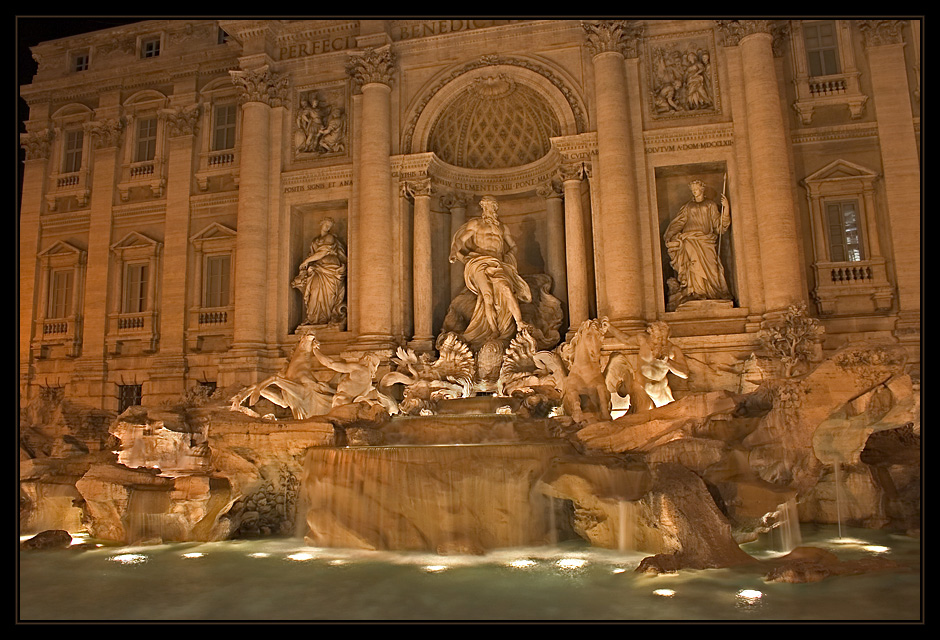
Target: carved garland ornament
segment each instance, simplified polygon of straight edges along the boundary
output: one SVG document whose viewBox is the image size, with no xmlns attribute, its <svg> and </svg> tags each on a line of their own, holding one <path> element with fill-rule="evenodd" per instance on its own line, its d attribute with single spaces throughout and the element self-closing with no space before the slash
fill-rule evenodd
<svg viewBox="0 0 940 640">
<path fill-rule="evenodd" d="M 235 85 L 240 89 L 239 104 L 244 104 L 248 102 L 261 102 L 272 107 L 287 106 L 289 83 L 286 74 L 278 74 L 270 71 L 269 67 L 264 66 L 250 70 L 233 70 L 229 72 Z"/>
<path fill-rule="evenodd" d="M 582 134 L 586 129 L 586 118 L 574 94 L 564 81 L 548 70 L 527 60 L 516 58 L 504 57 L 493 54 L 481 56 L 479 60 L 467 64 L 453 71 L 441 80 L 425 94 L 423 99 L 417 106 L 411 118 L 406 127 L 403 142 L 403 149 L 410 149 L 412 144 L 415 129 L 424 109 L 434 96 L 448 84 L 464 74 L 477 69 L 488 66 L 516 66 L 537 73 L 549 81 L 557 89 L 562 93 L 574 116 L 577 132 Z"/>
</svg>

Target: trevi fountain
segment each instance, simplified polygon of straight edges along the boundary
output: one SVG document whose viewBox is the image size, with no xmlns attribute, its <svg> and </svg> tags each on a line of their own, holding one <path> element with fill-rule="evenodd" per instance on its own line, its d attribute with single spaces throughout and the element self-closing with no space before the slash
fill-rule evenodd
<svg viewBox="0 0 940 640">
<path fill-rule="evenodd" d="M 432 349 L 332 356 L 322 352 L 317 333 L 345 314 L 345 249 L 326 220 L 292 284 L 303 295 L 306 313 L 290 360 L 279 373 L 248 387 L 191 393 L 175 404 L 130 407 L 108 425 L 95 424 L 61 397 L 45 396 L 22 415 L 20 466 L 20 605 L 24 620 L 917 620 L 920 602 L 920 387 L 905 371 L 905 353 L 890 345 L 856 344 L 822 358 L 818 323 L 798 305 L 763 330 L 760 351 L 706 378 L 671 338 L 669 325 L 658 321 L 630 337 L 600 316 L 560 334 L 561 308 L 544 277 L 518 274 L 513 235 L 500 223 L 496 198 L 482 198 L 480 216 L 471 218 L 453 236 L 449 261 L 464 264 L 464 289 L 452 302 Z M 728 292 L 712 246 L 699 236 L 683 241 L 681 223 L 669 226 L 667 245 L 681 279 L 673 304 L 718 302 Z M 726 204 L 703 200 L 694 182 L 688 217 L 714 216 L 721 226 Z"/>
</svg>

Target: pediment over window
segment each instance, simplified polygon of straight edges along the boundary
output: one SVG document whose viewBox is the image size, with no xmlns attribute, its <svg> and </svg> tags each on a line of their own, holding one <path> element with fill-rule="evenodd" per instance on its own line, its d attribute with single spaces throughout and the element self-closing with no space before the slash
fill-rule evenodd
<svg viewBox="0 0 940 640">
<path fill-rule="evenodd" d="M 161 104 L 168 102 L 168 97 L 164 94 L 155 90 L 150 89 L 137 92 L 124 101 L 124 106 L 128 107 L 140 105 L 149 105 L 157 103 Z"/>
<path fill-rule="evenodd" d="M 863 166 L 841 159 L 832 162 L 821 169 L 806 177 L 804 180 L 807 184 L 847 178 L 865 178 L 873 180 L 879 177 L 877 173 Z"/>
<path fill-rule="evenodd" d="M 190 241 L 194 243 L 207 240 L 228 239 L 233 239 L 236 235 L 236 231 L 220 223 L 214 222 L 201 230 L 195 235 L 191 236 Z"/>
<path fill-rule="evenodd" d="M 46 258 L 66 256 L 77 258 L 81 258 L 85 253 L 85 251 L 65 241 L 58 241 L 37 255 L 41 258 Z"/>
<path fill-rule="evenodd" d="M 123 250 L 147 247 L 147 248 L 156 249 L 162 244 L 136 231 L 132 231 L 110 247 L 112 251 L 119 252 Z"/>
</svg>

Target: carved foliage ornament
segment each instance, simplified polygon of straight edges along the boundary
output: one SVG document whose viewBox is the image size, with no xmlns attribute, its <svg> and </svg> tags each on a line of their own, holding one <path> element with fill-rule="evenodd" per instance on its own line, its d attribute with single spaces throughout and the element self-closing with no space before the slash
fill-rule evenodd
<svg viewBox="0 0 940 640">
<path fill-rule="evenodd" d="M 863 36 L 865 47 L 869 47 L 904 43 L 902 30 L 904 21 L 900 20 L 858 20 L 858 26 Z"/>
<path fill-rule="evenodd" d="M 638 41 L 642 34 L 643 27 L 634 21 L 618 20 L 608 20 L 610 21 L 583 22 L 582 26 L 586 33 L 588 48 L 593 56 L 607 52 L 619 52 L 626 58 L 637 58 Z"/>
<path fill-rule="evenodd" d="M 192 106 L 183 107 L 167 112 L 166 119 L 169 137 L 173 137 L 191 135 L 195 133 L 197 125 L 199 113 L 199 105 L 190 105 Z"/>
<path fill-rule="evenodd" d="M 53 133 L 51 129 L 44 129 L 39 131 L 21 134 L 20 139 L 21 146 L 26 150 L 26 160 L 43 159 L 47 159 L 50 153 L 53 137 Z"/>
<path fill-rule="evenodd" d="M 234 84 L 240 89 L 239 104 L 250 102 L 261 102 L 272 107 L 287 106 L 289 84 L 287 75 L 272 73 L 267 65 L 256 69 L 242 71 L 237 69 L 229 71 Z"/>
<path fill-rule="evenodd" d="M 85 132 L 92 136 L 94 148 L 99 149 L 118 146 L 121 134 L 125 124 L 123 119 L 111 119 L 85 123 L 84 128 Z"/>
<path fill-rule="evenodd" d="M 361 89 L 363 85 L 372 83 L 391 84 L 394 71 L 395 57 L 390 48 L 387 46 L 376 49 L 367 49 L 359 54 L 351 55 L 348 59 L 346 65 L 346 73 L 352 77 L 357 89 Z"/>
</svg>

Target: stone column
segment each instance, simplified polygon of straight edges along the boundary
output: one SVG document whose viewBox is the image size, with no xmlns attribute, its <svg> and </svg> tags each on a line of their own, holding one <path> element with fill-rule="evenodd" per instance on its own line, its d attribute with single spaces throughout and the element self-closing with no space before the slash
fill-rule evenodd
<svg viewBox="0 0 940 640">
<path fill-rule="evenodd" d="M 565 242 L 568 314 L 569 328 L 578 328 L 589 316 L 589 304 L 588 255 L 583 217 L 582 196 L 583 165 L 564 165 L 561 170 L 564 194 Z"/>
<path fill-rule="evenodd" d="M 90 222 L 88 236 L 88 254 L 82 328 L 82 356 L 76 361 L 69 395 L 80 400 L 85 400 L 104 409 L 117 410 L 117 398 L 105 386 L 107 370 L 106 338 L 108 311 L 109 270 L 111 259 L 112 208 L 118 167 L 118 155 L 124 124 L 120 118 L 104 118 L 85 124 L 86 135 L 91 135 L 93 148 L 92 185 L 90 200 Z"/>
<path fill-rule="evenodd" d="M 583 24 L 592 56 L 595 89 L 598 151 L 598 179 L 601 191 L 601 205 L 597 218 L 598 232 L 604 237 L 602 264 L 604 288 L 598 294 L 598 315 L 605 315 L 621 329 L 641 329 L 646 326 L 643 320 L 643 274 L 640 237 L 641 229 L 638 208 L 632 138 L 624 61 L 626 57 L 635 57 L 638 31 L 626 21 L 615 20 Z"/>
<path fill-rule="evenodd" d="M 347 69 L 355 84 L 361 87 L 362 101 L 360 154 L 354 161 L 358 163 L 359 187 L 358 198 L 357 253 L 361 262 L 361 269 L 357 270 L 362 279 L 357 283 L 358 297 L 358 335 L 356 343 L 360 348 L 383 349 L 393 347 L 393 330 L 392 301 L 394 277 L 392 202 L 390 154 L 391 116 L 390 98 L 393 69 L 393 56 L 389 46 L 376 49 L 368 49 L 349 58 Z"/>
<path fill-rule="evenodd" d="M 166 210 L 164 226 L 164 255 L 160 301 L 160 341 L 159 354 L 152 359 L 148 402 L 158 403 L 164 400 L 176 400 L 185 390 L 184 334 L 186 323 L 187 301 L 187 287 L 193 274 L 188 273 L 189 218 L 193 163 L 193 143 L 199 111 L 198 105 L 193 104 L 171 110 L 165 115 L 168 141 L 166 193 Z"/>
<path fill-rule="evenodd" d="M 901 342 L 919 343 L 921 279 L 920 163 L 911 102 L 912 89 L 909 83 L 904 51 L 903 27 L 905 20 L 863 20 L 858 23 L 867 53 L 881 149 L 886 207 L 890 225 L 894 271 L 898 293 L 898 319 L 895 332 Z M 877 238 L 877 227 L 869 226 L 869 238 Z"/>
<path fill-rule="evenodd" d="M 38 316 L 35 315 L 42 306 L 35 294 L 37 284 L 42 291 L 42 284 L 36 282 L 37 260 L 40 236 L 40 217 L 53 136 L 52 130 L 44 129 L 21 135 L 21 143 L 26 152 L 23 180 L 23 189 L 19 222 L 19 324 L 20 346 L 19 350 L 20 402 L 22 408 L 29 400 L 28 388 L 32 333 Z"/>
<path fill-rule="evenodd" d="M 270 192 L 268 168 L 272 147 L 270 136 L 271 107 L 281 106 L 287 98 L 287 78 L 271 72 L 267 65 L 255 69 L 230 72 L 234 83 L 241 91 L 240 100 L 242 112 L 241 156 L 239 174 L 239 195 L 237 213 L 237 224 L 234 304 L 235 312 L 232 349 L 237 350 L 259 350 L 264 347 L 267 288 L 276 284 L 267 282 L 267 223 Z"/>
<path fill-rule="evenodd" d="M 538 195 L 546 200 L 546 229 L 547 245 L 545 251 L 546 270 L 553 280 L 553 286 L 552 293 L 566 305 L 568 300 L 566 268 L 565 217 L 562 187 L 561 182 L 553 181 L 536 189 Z"/>
<path fill-rule="evenodd" d="M 442 205 L 450 211 L 450 223 L 448 239 L 448 251 L 455 235 L 466 221 L 466 213 L 470 198 L 465 194 L 451 192 L 442 196 L 441 201 Z M 465 285 L 463 270 L 464 264 L 458 261 L 450 265 L 450 298 L 451 302 L 462 291 Z"/>
<path fill-rule="evenodd" d="M 414 332 L 411 347 L 417 351 L 429 351 L 433 345 L 433 305 L 431 235 L 431 218 L 430 201 L 432 190 L 429 178 L 404 184 L 404 189 L 414 199 L 413 234 L 413 294 Z"/>
<path fill-rule="evenodd" d="M 759 235 L 764 301 L 767 314 L 776 316 L 790 305 L 804 300 L 802 276 L 790 171 L 789 144 L 785 134 L 785 127 L 772 44 L 774 24 L 772 20 L 719 20 L 725 46 L 737 45 L 740 49 L 746 108 L 748 138 L 750 143 L 751 174 Z"/>
</svg>

